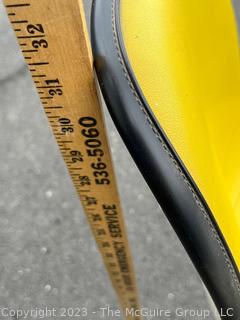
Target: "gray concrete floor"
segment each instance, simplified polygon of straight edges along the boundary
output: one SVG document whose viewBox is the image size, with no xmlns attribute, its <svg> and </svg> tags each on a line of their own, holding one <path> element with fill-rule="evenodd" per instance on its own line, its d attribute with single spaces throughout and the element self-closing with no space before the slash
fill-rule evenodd
<svg viewBox="0 0 240 320">
<path fill-rule="evenodd" d="M 1 107 L 0 128 L 0 195 L 0 307 L 32 309 L 36 308 L 87 307 L 90 312 L 107 305 L 118 307 L 116 297 L 111 286 L 95 244 L 81 206 L 66 170 L 42 109 L 40 102 L 8 21 L 1 1 L 0 4 L 0 103 Z M 105 112 L 110 141 L 131 245 L 133 253 L 137 278 L 142 304 L 147 307 L 172 308 L 179 306 L 187 308 L 209 308 L 202 285 L 185 252 L 133 162 L 119 136 L 107 112 Z M 90 314 L 86 319 L 99 319 L 100 315 Z M 202 319 L 200 316 L 192 319 Z M 10 316 L 3 319 L 12 319 Z"/>
</svg>

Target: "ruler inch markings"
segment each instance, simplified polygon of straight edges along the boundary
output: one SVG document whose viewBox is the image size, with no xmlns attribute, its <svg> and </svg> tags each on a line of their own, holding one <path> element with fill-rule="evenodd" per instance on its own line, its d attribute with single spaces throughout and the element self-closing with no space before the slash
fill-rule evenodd
<svg viewBox="0 0 240 320">
<path fill-rule="evenodd" d="M 82 204 L 113 286 L 123 309 L 139 307 L 138 295 L 133 265 L 123 216 L 105 128 L 94 79 L 93 61 L 84 13 L 82 0 L 28 0 L 12 3 L 12 0 L 3 0 L 8 11 L 8 15 L 23 53 L 27 55 L 26 59 L 45 112 L 59 148 Z M 140 318 L 129 315 L 127 319 L 138 319 Z M 111 227 L 112 222 L 115 226 L 115 231 Z M 124 261 L 118 255 L 125 256 Z M 67 20 L 61 17 L 68 16 Z M 63 47 L 63 42 L 68 44 Z M 55 36 L 61 34 L 60 38 Z M 104 171 L 104 176 L 100 174 Z M 71 29 L 71 38 L 69 35 Z"/>
<path fill-rule="evenodd" d="M 27 53 L 38 52 L 38 50 L 36 49 L 29 49 L 27 50 L 22 50 L 23 53 Z"/>
<path fill-rule="evenodd" d="M 36 75 L 32 75 L 32 77 L 46 77 L 46 75 L 45 74 L 41 75 L 42 74 L 38 75 L 40 74 Z"/>
<path fill-rule="evenodd" d="M 30 3 L 22 3 L 18 4 L 12 4 L 6 5 L 6 8 L 9 8 L 22 7 L 30 6 Z"/>
<path fill-rule="evenodd" d="M 47 106 L 49 107 L 45 107 L 45 109 L 61 109 L 64 107 L 60 106 Z"/>
<path fill-rule="evenodd" d="M 34 63 L 30 63 L 27 65 L 31 66 L 44 65 L 49 65 L 49 62 L 32 62 Z"/>
<path fill-rule="evenodd" d="M 64 86 L 59 86 L 61 85 L 57 86 L 40 86 L 36 88 L 40 88 L 44 89 L 44 88 L 48 89 L 49 87 L 49 89 L 54 88 L 61 88 Z"/>
<path fill-rule="evenodd" d="M 28 36 L 17 36 L 17 39 L 24 39 L 39 38 L 43 38 L 46 36 L 44 35 L 32 35 Z"/>
<path fill-rule="evenodd" d="M 9 21 L 13 24 L 20 24 L 25 23 L 23 24 L 28 23 L 28 20 L 15 20 L 13 21 Z"/>
</svg>

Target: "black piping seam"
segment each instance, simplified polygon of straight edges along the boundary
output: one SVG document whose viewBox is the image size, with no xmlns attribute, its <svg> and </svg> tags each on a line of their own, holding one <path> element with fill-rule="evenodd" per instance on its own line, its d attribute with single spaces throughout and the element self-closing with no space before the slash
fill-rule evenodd
<svg viewBox="0 0 240 320">
<path fill-rule="evenodd" d="M 224 259 L 231 274 L 235 290 L 239 296 L 240 294 L 240 285 L 237 274 L 230 259 L 226 249 L 223 244 L 221 239 L 218 234 L 211 220 L 200 199 L 193 188 L 187 177 L 179 165 L 173 154 L 164 141 L 161 136 L 158 129 L 157 129 L 144 106 L 133 84 L 124 61 L 121 51 L 118 38 L 116 24 L 116 11 L 115 13 L 116 0 L 112 0 L 112 25 L 113 37 L 116 49 L 117 56 L 122 68 L 125 77 L 128 83 L 132 93 L 138 104 L 141 110 L 144 114 L 148 122 L 156 137 L 171 160 L 185 183 L 188 187 L 195 201 L 208 225 L 212 234 L 217 241 L 220 247 L 224 257 Z"/>
</svg>

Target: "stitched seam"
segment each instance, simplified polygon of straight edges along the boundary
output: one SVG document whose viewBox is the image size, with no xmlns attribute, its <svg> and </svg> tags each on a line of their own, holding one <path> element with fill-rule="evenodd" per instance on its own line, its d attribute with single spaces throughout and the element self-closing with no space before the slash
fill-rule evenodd
<svg viewBox="0 0 240 320">
<path fill-rule="evenodd" d="M 224 258 L 233 280 L 234 287 L 240 295 L 240 286 L 238 278 L 230 260 L 229 256 L 211 220 L 194 189 L 184 173 L 178 164 L 172 153 L 170 151 L 168 147 L 165 143 L 147 112 L 143 105 L 143 104 L 138 95 L 133 84 L 123 59 L 119 44 L 118 39 L 116 28 L 115 15 L 115 0 L 112 0 L 112 25 L 113 37 L 116 49 L 117 56 L 122 68 L 124 74 L 132 93 L 140 108 L 143 113 L 156 137 L 160 142 L 164 150 L 170 158 L 180 175 L 181 176 L 191 192 L 194 199 L 196 203 L 207 223 L 211 231 L 213 236 L 216 240 L 222 251 Z"/>
</svg>

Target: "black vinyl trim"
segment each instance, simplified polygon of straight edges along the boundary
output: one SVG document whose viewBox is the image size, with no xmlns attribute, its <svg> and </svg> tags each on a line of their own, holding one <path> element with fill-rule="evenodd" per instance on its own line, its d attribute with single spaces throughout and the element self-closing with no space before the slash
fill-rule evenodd
<svg viewBox="0 0 240 320">
<path fill-rule="evenodd" d="M 137 165 L 176 232 L 209 291 L 219 311 L 234 308 L 234 317 L 228 317 L 235 320 L 240 319 L 240 289 L 239 272 L 230 251 L 216 222 L 202 195 L 154 116 L 134 76 L 125 50 L 120 27 L 119 0 L 94 0 L 93 5 L 91 30 L 93 51 L 95 62 L 95 66 L 100 86 L 106 103 L 117 128 Z"/>
</svg>

